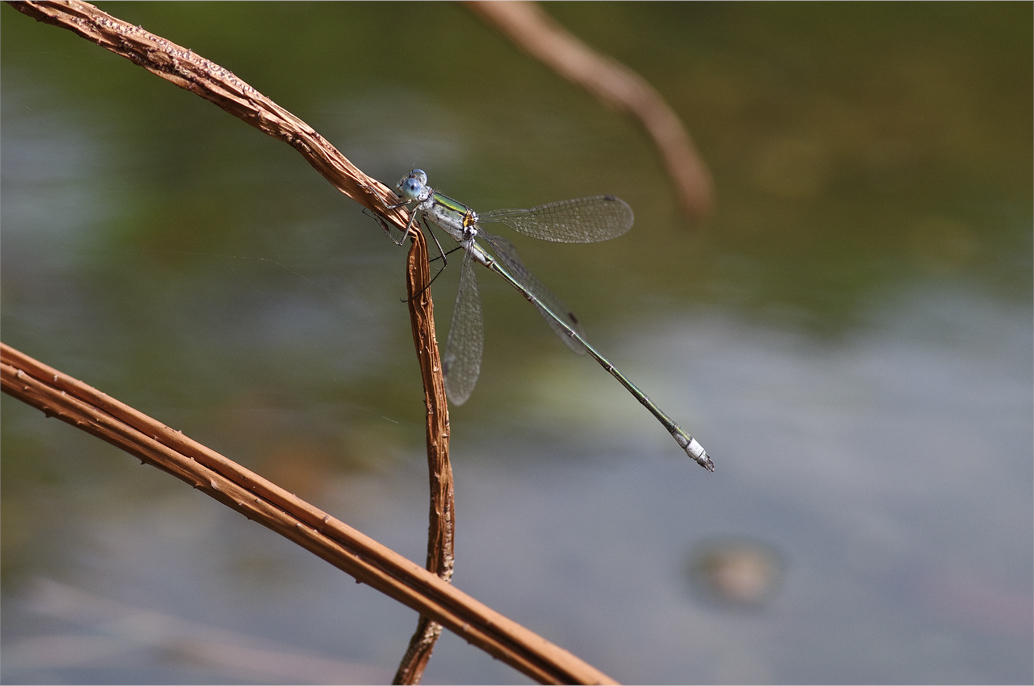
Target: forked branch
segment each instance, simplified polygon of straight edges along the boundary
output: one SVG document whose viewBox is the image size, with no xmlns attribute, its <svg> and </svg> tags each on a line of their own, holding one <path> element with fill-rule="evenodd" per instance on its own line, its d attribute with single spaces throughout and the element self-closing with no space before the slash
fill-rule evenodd
<svg viewBox="0 0 1034 686">
<path fill-rule="evenodd" d="M 441 624 L 532 678 L 545 683 L 612 683 L 608 677 L 584 662 L 451 587 L 453 522 L 452 481 L 448 460 L 448 417 L 427 282 L 427 252 L 423 236 L 414 231 L 407 278 L 415 343 L 424 379 L 432 497 L 428 563 L 436 576 L 226 458 L 133 409 L 0 343 L 3 391 L 104 440 L 173 475 L 311 551 L 355 577 L 420 612 L 420 625 L 395 679 L 409 683 L 418 681 Z M 105 13 L 88 3 L 72 0 L 61 2 L 12 2 L 12 7 L 38 20 L 67 29 L 208 100 L 260 130 L 291 145 L 334 186 L 386 222 L 405 229 L 408 218 L 403 209 L 388 209 L 396 199 L 389 189 L 357 168 L 311 127 L 225 69 L 187 49 Z"/>
</svg>

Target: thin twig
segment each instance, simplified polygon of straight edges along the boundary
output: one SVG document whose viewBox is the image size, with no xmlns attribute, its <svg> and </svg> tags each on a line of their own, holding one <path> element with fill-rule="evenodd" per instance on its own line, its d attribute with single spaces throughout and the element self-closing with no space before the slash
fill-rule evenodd
<svg viewBox="0 0 1034 686">
<path fill-rule="evenodd" d="M 407 288 L 414 340 L 421 369 L 425 395 L 430 492 L 429 530 L 426 568 L 447 582 L 451 579 L 454 561 L 453 551 L 455 512 L 452 470 L 449 460 L 449 417 L 440 356 L 436 341 L 430 291 L 430 272 L 426 239 L 421 231 L 410 231 L 412 243 L 407 262 Z M 426 615 L 421 615 L 415 632 L 394 678 L 396 684 L 418 684 L 443 627 Z"/>
<path fill-rule="evenodd" d="M 605 104 L 628 112 L 638 119 L 653 139 L 679 195 L 681 203 L 691 217 L 701 218 L 710 210 L 714 193 L 712 177 L 677 115 L 653 86 L 631 69 L 611 58 L 597 52 L 562 27 L 536 4 L 528 1 L 503 2 L 468 0 L 465 4 L 474 12 L 503 32 L 528 53 L 544 63 L 566 79 L 583 87 Z"/>
<path fill-rule="evenodd" d="M 605 674 L 467 595 L 416 564 L 246 468 L 127 405 L 0 342 L 0 390 L 44 412 L 116 446 L 170 474 L 299 545 L 356 578 L 439 623 L 475 645 L 541 683 L 613 683 Z"/>
</svg>

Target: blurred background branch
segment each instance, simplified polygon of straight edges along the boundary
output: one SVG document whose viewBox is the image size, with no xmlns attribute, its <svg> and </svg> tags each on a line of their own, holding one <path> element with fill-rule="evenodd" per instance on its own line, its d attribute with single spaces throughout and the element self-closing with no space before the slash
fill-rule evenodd
<svg viewBox="0 0 1034 686">
<path fill-rule="evenodd" d="M 584 88 L 606 105 L 626 111 L 646 129 L 664 163 L 684 210 L 693 219 L 700 219 L 707 215 L 713 203 L 714 190 L 712 177 L 678 116 L 654 87 L 630 68 L 596 51 L 561 26 L 536 3 L 525 0 L 499 2 L 476 0 L 468 0 L 465 4 L 476 14 L 498 29 L 529 54 L 538 59 L 567 80 Z"/>
</svg>

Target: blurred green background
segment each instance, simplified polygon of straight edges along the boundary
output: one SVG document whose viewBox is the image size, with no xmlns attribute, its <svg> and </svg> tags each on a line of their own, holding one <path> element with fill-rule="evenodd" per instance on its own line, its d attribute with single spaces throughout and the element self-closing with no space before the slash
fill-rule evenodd
<svg viewBox="0 0 1034 686">
<path fill-rule="evenodd" d="M 451 418 L 458 515 L 456 585 L 624 682 L 969 683 L 1031 682 L 1033 490 L 1032 371 L 1032 6 L 1028 3 L 897 4 L 549 3 L 545 10 L 581 39 L 643 75 L 680 114 L 715 178 L 718 205 L 704 223 L 685 218 L 645 132 L 533 61 L 460 5 L 432 3 L 186 3 L 101 3 L 102 9 L 210 58 L 310 124 L 363 170 L 390 185 L 416 165 L 436 188 L 482 211 L 611 192 L 637 213 L 633 231 L 607 244 L 568 246 L 513 237 L 531 271 L 574 308 L 592 341 L 708 449 L 718 466 L 713 476 L 688 461 L 651 417 L 593 362 L 570 355 L 526 302 L 497 278 L 480 273 L 486 320 L 485 358 L 477 391 Z M 1 11 L 2 340 L 221 451 L 420 563 L 425 557 L 426 508 L 422 390 L 404 303 L 404 252 L 292 149 L 120 57 L 4 6 Z M 417 616 L 155 470 L 4 395 L 2 401 L 2 682 L 7 683 L 340 683 L 390 680 Z M 711 569 L 715 547 L 744 543 L 770 553 L 769 588 L 754 604 L 713 596 L 693 570 Z M 425 682 L 513 682 L 524 678 L 447 633 L 430 662 Z M 226 664 L 185 649 L 175 630 L 201 625 L 314 661 Z M 129 632 L 55 597 L 45 580 L 196 625 Z M 451 267 L 434 285 L 440 341 L 444 342 L 458 275 Z"/>
</svg>

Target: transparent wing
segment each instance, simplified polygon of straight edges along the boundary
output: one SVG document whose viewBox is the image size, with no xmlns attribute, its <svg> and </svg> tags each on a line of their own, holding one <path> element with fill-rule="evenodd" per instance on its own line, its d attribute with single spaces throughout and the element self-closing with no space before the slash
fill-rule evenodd
<svg viewBox="0 0 1034 686">
<path fill-rule="evenodd" d="M 567 243 L 587 243 L 611 239 L 626 233 L 634 223 L 634 212 L 625 202 L 613 196 L 606 195 L 561 201 L 526 209 L 505 209 L 479 214 L 480 221 L 503 223 L 519 233 L 539 239 Z"/>
<path fill-rule="evenodd" d="M 528 272 L 519 257 L 514 245 L 502 238 L 480 231 L 478 235 L 488 242 L 496 256 L 513 278 L 539 302 L 532 301 L 553 330 L 569 348 L 578 354 L 585 354 L 585 348 L 562 328 L 546 308 L 584 338 L 584 332 L 576 317 L 564 303 L 543 284 Z"/>
<path fill-rule="evenodd" d="M 447 396 L 454 405 L 460 406 L 470 397 L 478 379 L 483 350 L 483 319 L 479 293 L 471 256 L 467 252 L 463 257 L 458 291 L 443 359 L 443 372 Z"/>
</svg>

